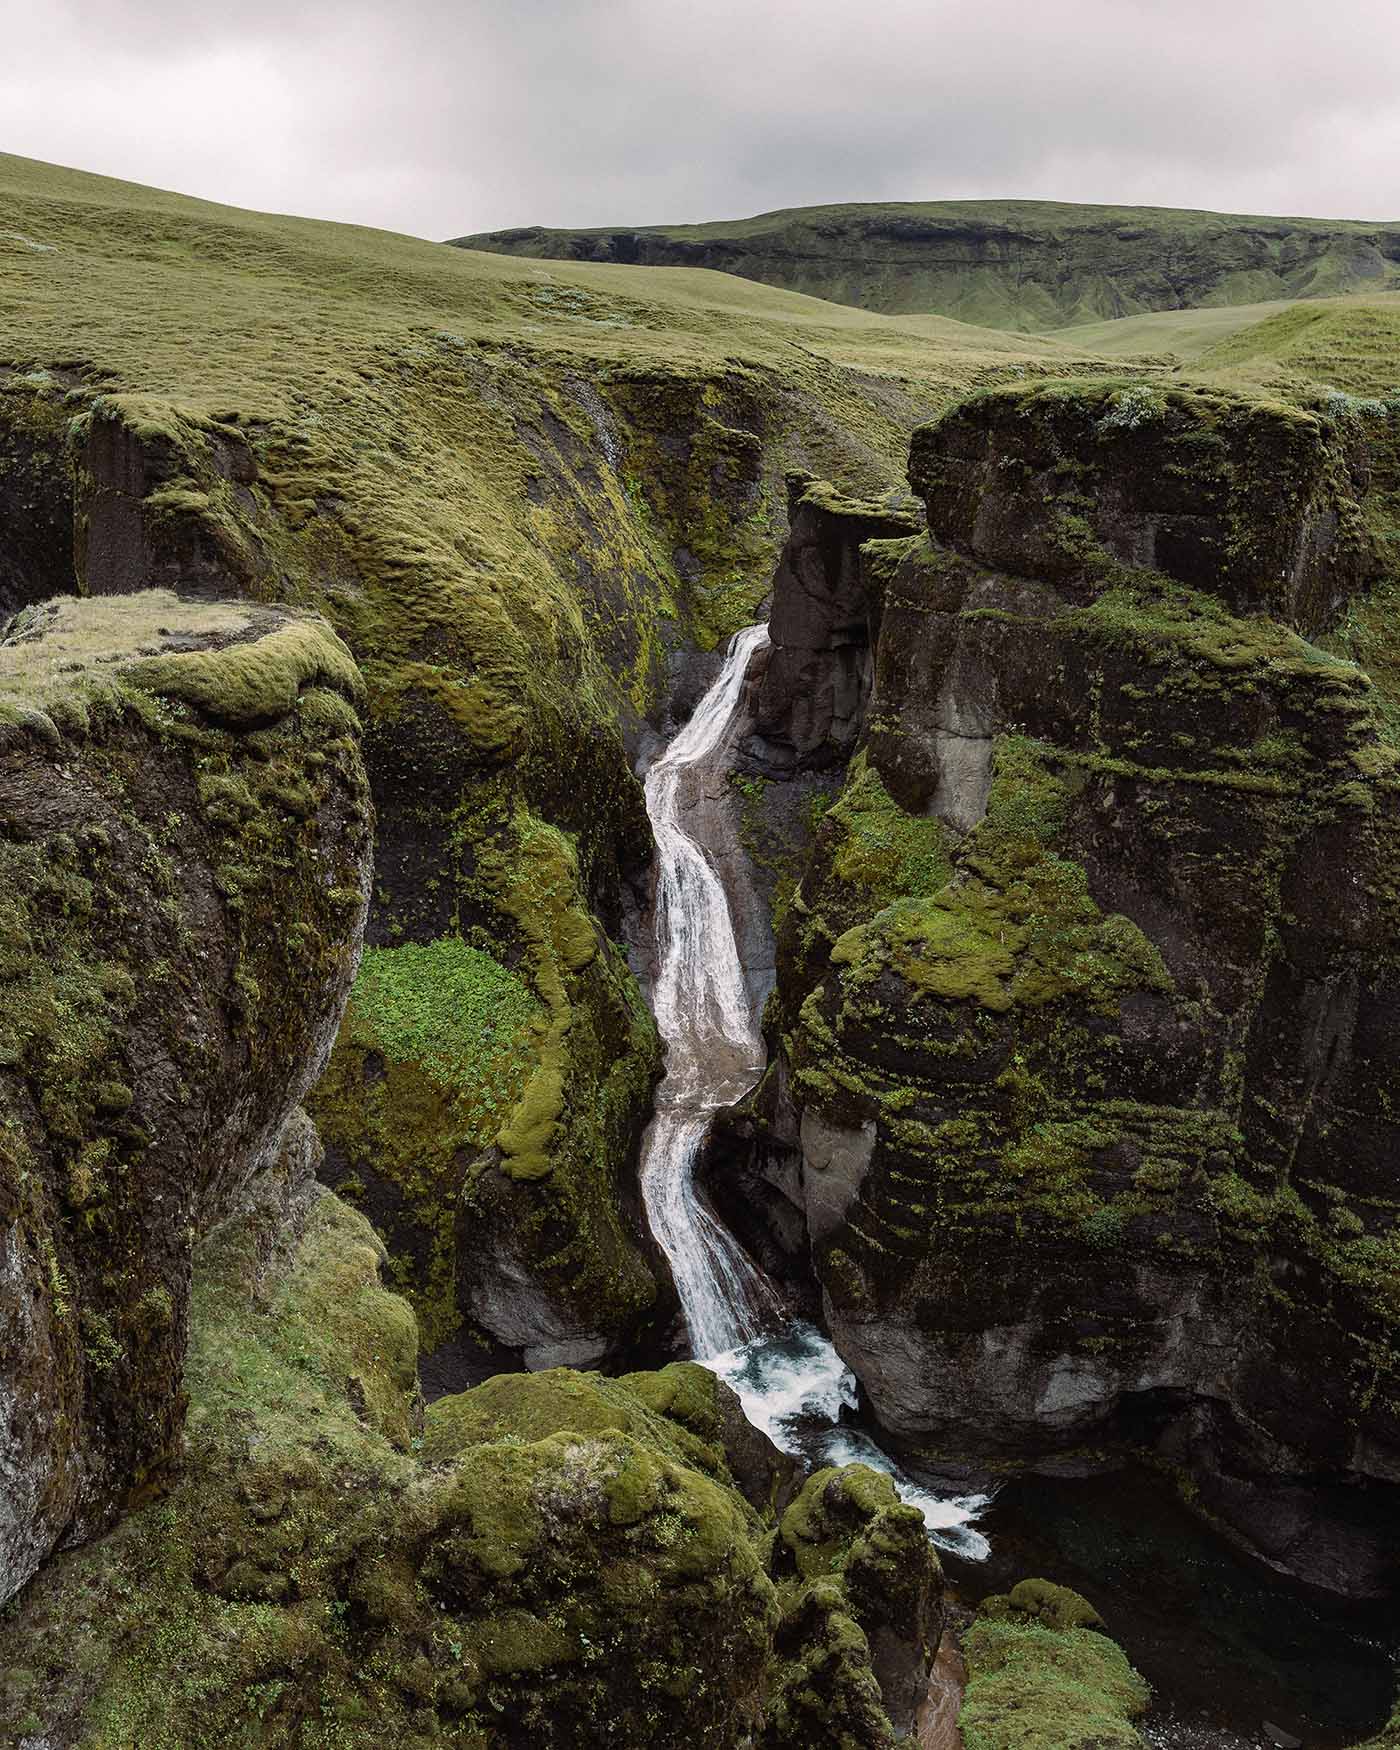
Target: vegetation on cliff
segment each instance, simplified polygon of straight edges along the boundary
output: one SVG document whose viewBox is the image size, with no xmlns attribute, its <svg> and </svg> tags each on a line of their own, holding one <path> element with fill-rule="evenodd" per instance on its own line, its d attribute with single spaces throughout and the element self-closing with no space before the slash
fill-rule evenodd
<svg viewBox="0 0 1400 1750">
<path fill-rule="evenodd" d="M 970 386 L 1030 367 L 1077 369 L 1073 355 L 947 322 L 931 332 L 702 272 L 666 276 L 509 262 L 364 230 L 239 211 L 7 157 L 0 164 L 12 227 L 37 245 L 0 255 L 0 604 L 13 609 L 68 589 L 102 596 L 144 586 L 319 606 L 357 657 L 367 685 L 366 755 L 378 819 L 371 947 L 434 949 L 414 970 L 439 1009 L 455 986 L 439 943 L 463 943 L 524 985 L 543 1022 L 518 1038 L 517 1111 L 488 1126 L 478 1094 L 452 1087 L 400 1037 L 395 1069 L 380 1081 L 358 1004 L 317 1110 L 331 1144 L 327 1170 L 382 1221 L 433 1342 L 465 1319 L 512 1344 L 540 1325 L 556 1358 L 616 1351 L 650 1315 L 656 1284 L 613 1183 L 647 1110 L 657 1046 L 630 975 L 613 948 L 650 842 L 627 750 L 662 703 L 674 651 L 713 643 L 751 615 L 767 587 L 790 465 L 817 466 L 883 495 L 898 482 L 909 427 Z M 473 1293 L 458 1260 L 491 1258 L 511 1233 L 510 1271 Z"/>
<path fill-rule="evenodd" d="M 1139 1750 L 1144 1741 L 1130 1723 L 1147 1711 L 1151 1691 L 1105 1631 L 1103 1622 L 1086 1600 L 1070 1589 L 1040 1580 L 1024 1580 L 1006 1594 L 986 1598 L 963 1641 L 969 1679 L 958 1723 L 968 1750 Z"/>
<path fill-rule="evenodd" d="M 858 1730 L 826 1741 L 873 1747 L 893 1742 L 888 1715 L 927 1674 L 927 1640 L 936 1639 L 940 1580 L 918 1515 L 898 1505 L 886 1480 L 855 1466 L 814 1480 L 782 1519 L 782 1556 L 773 1537 L 791 1466 L 744 1424 L 736 1403 L 708 1371 L 686 1363 L 617 1380 L 560 1371 L 499 1377 L 423 1411 L 416 1386 L 416 1326 L 408 1304 L 379 1285 L 383 1249 L 365 1219 L 307 1183 L 303 1171 L 254 1188 L 253 1206 L 209 1237 L 197 1260 L 188 1365 L 188 1450 L 175 1488 L 93 1546 L 57 1557 L 0 1627 L 0 1719 L 56 1745 L 193 1750 L 235 1742 L 298 1746 L 682 1744 L 811 1744 L 784 1724 L 813 1686 L 858 1711 Z M 907 1624 L 889 1602 L 918 1604 Z"/>
<path fill-rule="evenodd" d="M 289 1116 L 319 1068 L 354 969 L 369 880 L 370 812 L 358 747 L 360 682 L 347 649 L 319 618 L 246 604 L 191 604 L 156 590 L 114 605 L 60 598 L 20 614 L 0 644 L 0 890 L 0 1198 L 4 1344 L 0 1348 L 0 1592 L 7 1598 L 59 1541 L 91 1536 L 152 1489 L 180 1453 L 181 1381 L 192 1242 L 227 1213 L 256 1169 L 287 1146 Z"/>
<path fill-rule="evenodd" d="M 838 1201 L 813 1178 L 823 1226 L 814 1253 L 837 1335 L 887 1427 L 939 1451 L 1018 1454 L 1130 1434 L 1189 1464 L 1209 1505 L 1319 1583 L 1372 1592 L 1389 1585 L 1385 1502 L 1372 1496 L 1367 1441 L 1393 1446 L 1397 1424 L 1393 1052 L 1381 1037 L 1394 994 L 1399 796 L 1394 738 L 1390 409 L 1306 392 L 1304 408 L 1197 387 L 1103 383 L 1004 389 L 970 398 L 914 438 L 910 477 L 927 498 L 931 533 L 862 549 L 876 672 L 860 750 L 824 819 L 784 923 L 772 1024 L 804 1122 L 840 1140 L 849 1180 Z M 1209 1458 L 1183 1445 L 1170 1394 L 1200 1391 L 1211 1399 Z M 1220 1474 L 1233 1469 L 1263 1498 L 1281 1467 L 1279 1511 L 1256 1507 Z M 1208 1358 L 1243 1345 L 1250 1358 L 1225 1387 Z M 1164 1393 L 1150 1412 L 1130 1410 L 1142 1391 Z"/>
<path fill-rule="evenodd" d="M 618 227 L 573 231 L 526 227 L 456 239 L 460 247 L 533 258 L 713 268 L 794 291 L 885 313 L 935 312 L 970 323 L 1021 331 L 1052 330 L 1150 311 L 1254 304 L 1262 300 L 1326 297 L 1348 292 L 1382 293 L 1400 287 L 1400 224 L 1301 218 L 1256 217 L 1164 208 L 1095 206 L 1043 201 L 954 201 L 851 204 L 782 210 L 747 219 L 678 226 Z"/>
</svg>

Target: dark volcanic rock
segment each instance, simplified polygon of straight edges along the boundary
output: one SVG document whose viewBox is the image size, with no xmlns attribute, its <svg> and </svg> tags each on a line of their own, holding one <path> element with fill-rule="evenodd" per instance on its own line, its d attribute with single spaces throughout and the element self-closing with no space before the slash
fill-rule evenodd
<svg viewBox="0 0 1400 1750">
<path fill-rule="evenodd" d="M 775 1030 L 801 1113 L 797 1186 L 834 1337 L 890 1434 L 929 1455 L 1025 1460 L 1113 1439 L 1154 1446 L 1194 1477 L 1203 1500 L 1279 1567 L 1340 1591 L 1374 1595 L 1394 1585 L 1400 1502 L 1400 1307 L 1395 1299 L 1400 987 L 1400 770 L 1380 691 L 1364 673 L 1289 631 L 1337 608 L 1375 561 L 1350 538 L 1352 462 L 1327 423 L 1215 397 L 1170 404 L 1155 465 L 1195 443 L 1210 460 L 1188 585 L 1161 568 L 1139 427 L 1095 436 L 1118 390 L 982 397 L 915 439 L 935 537 L 867 544 L 861 569 L 877 631 L 875 687 L 845 792 L 827 814 L 780 940 Z M 1059 510 L 1018 466 L 1026 456 L 1068 460 L 1087 539 L 1073 564 L 1045 536 Z M 1267 598 L 1278 618 L 1242 613 Z M 1250 459 L 1279 453 L 1281 474 Z"/>
<path fill-rule="evenodd" d="M 370 805 L 358 748 L 358 675 L 347 650 L 321 620 L 243 604 L 191 606 L 162 591 L 110 603 L 59 601 L 26 610 L 0 646 L 0 981 L 0 1531 L 0 1597 L 11 1594 L 60 1541 L 75 1543 L 105 1528 L 125 1505 L 153 1493 L 180 1445 L 191 1245 L 229 1214 L 259 1171 L 310 1148 L 298 1103 L 324 1062 L 355 967 L 369 881 Z"/>
<path fill-rule="evenodd" d="M 911 484 L 927 504 L 930 530 L 939 541 L 996 569 L 1059 583 L 1084 576 L 1098 558 L 1153 570 L 1214 595 L 1239 615 L 1264 611 L 1307 632 L 1318 631 L 1379 564 L 1357 503 L 1366 483 L 1360 459 L 1316 418 L 1288 407 L 1250 403 L 1228 395 L 1138 383 L 1126 386 L 1042 385 L 1020 393 L 996 391 L 967 402 L 913 435 L 909 472 Z"/>
<path fill-rule="evenodd" d="M 774 766 L 780 771 L 845 762 L 852 750 L 861 724 L 871 682 L 869 600 L 860 574 L 859 549 L 864 540 L 913 535 L 919 524 L 912 516 L 840 496 L 827 483 L 794 473 L 788 479 L 790 533 L 778 564 L 769 629 L 773 647 L 759 690 L 756 724 L 759 735 L 774 748 Z"/>
</svg>

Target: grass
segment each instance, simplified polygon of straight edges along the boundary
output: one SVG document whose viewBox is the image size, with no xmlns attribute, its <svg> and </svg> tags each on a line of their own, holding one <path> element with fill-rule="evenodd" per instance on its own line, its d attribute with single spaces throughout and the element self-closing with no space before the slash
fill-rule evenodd
<svg viewBox="0 0 1400 1750">
<path fill-rule="evenodd" d="M 484 952 L 452 937 L 431 944 L 372 949 L 365 952 L 352 994 L 349 1024 L 352 1040 L 394 1062 L 414 1062 L 442 1085 L 470 1095 L 489 1110 L 507 1111 L 518 1091 L 521 1038 L 538 1018 L 540 1008 L 523 981 Z"/>
<path fill-rule="evenodd" d="M 1219 214 L 1204 211 L 1023 201 L 871 203 L 803 208 L 699 225 L 634 227 L 639 244 L 627 245 L 655 264 L 690 263 L 709 246 L 727 271 L 874 310 L 901 314 L 929 310 L 975 323 L 1021 331 L 1054 330 L 1164 307 L 1258 303 L 1269 298 L 1314 297 L 1393 288 L 1400 283 L 1400 228 L 1373 222 Z M 534 229 L 484 234 L 458 242 L 538 258 L 591 252 L 620 227 L 578 231 Z"/>
</svg>

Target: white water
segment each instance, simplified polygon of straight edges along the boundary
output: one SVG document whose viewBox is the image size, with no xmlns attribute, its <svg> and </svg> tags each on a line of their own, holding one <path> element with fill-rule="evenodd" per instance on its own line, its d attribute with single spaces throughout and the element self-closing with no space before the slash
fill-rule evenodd
<svg viewBox="0 0 1400 1750">
<path fill-rule="evenodd" d="M 644 791 L 659 855 L 655 923 L 658 965 L 652 1005 L 667 1049 L 666 1074 L 658 1090 L 656 1115 L 643 1144 L 641 1185 L 650 1225 L 671 1266 L 694 1355 L 736 1390 L 748 1418 L 782 1449 L 818 1466 L 861 1461 L 891 1476 L 902 1498 L 921 1509 L 934 1541 L 975 1560 L 987 1556 L 990 1547 L 971 1522 L 988 1503 L 986 1496 L 942 1497 L 924 1488 L 899 1469 L 863 1430 L 840 1417 L 857 1406 L 856 1381 L 825 1334 L 789 1316 L 777 1291 L 703 1201 L 694 1183 L 693 1166 L 714 1112 L 748 1092 L 764 1067 L 763 1045 L 747 995 L 728 901 L 718 875 L 680 819 L 714 769 L 736 715 L 751 657 L 767 643 L 767 627 L 755 626 L 735 635 L 720 675 L 687 724 L 648 772 Z"/>
</svg>

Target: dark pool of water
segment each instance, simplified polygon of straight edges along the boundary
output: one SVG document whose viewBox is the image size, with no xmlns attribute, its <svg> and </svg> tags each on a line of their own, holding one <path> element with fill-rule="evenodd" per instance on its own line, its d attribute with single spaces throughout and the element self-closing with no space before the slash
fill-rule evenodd
<svg viewBox="0 0 1400 1750">
<path fill-rule="evenodd" d="M 993 1558 L 977 1565 L 944 1558 L 949 1577 L 969 1603 L 1031 1575 L 1042 1575 L 1083 1592 L 1103 1615 L 1107 1628 L 1178 1720 L 1208 1735 L 1180 1741 L 1210 1744 L 1213 1726 L 1221 1743 L 1263 1743 L 1262 1722 L 1270 1721 L 1298 1737 L 1309 1750 L 1332 1750 L 1365 1738 L 1386 1723 L 1395 1692 L 1400 1643 L 1400 1614 L 1394 1605 L 1351 1607 L 1294 1587 L 1211 1532 L 1180 1504 L 1167 1482 L 1152 1473 L 1130 1468 L 1086 1479 L 1023 1477 L 1006 1483 L 982 1525 L 993 1543 Z"/>
</svg>

